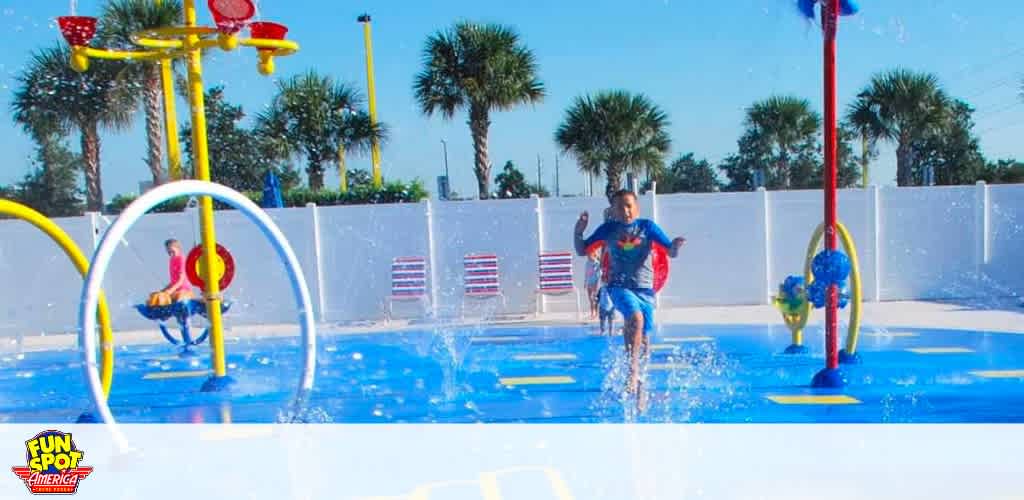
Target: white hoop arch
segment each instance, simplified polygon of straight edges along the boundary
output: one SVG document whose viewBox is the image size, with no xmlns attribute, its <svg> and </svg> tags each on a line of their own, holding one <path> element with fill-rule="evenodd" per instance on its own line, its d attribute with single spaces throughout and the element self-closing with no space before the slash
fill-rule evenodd
<svg viewBox="0 0 1024 500">
<path fill-rule="evenodd" d="M 289 276 L 292 291 L 301 311 L 299 318 L 303 346 L 304 362 L 296 400 L 301 401 L 313 388 L 316 359 L 316 335 L 312 304 L 308 287 L 298 260 L 291 246 L 278 227 L 264 211 L 241 193 L 220 184 L 193 180 L 185 180 L 166 184 L 153 189 L 130 204 L 105 233 L 93 257 L 82 291 L 79 315 L 79 342 L 83 356 L 83 367 L 91 395 L 102 422 L 109 425 L 120 449 L 127 449 L 127 442 L 118 429 L 103 392 L 97 368 L 95 342 L 96 311 L 101 284 L 118 243 L 138 220 L 154 207 L 171 199 L 184 196 L 209 196 L 237 208 L 258 226 L 274 247 L 278 255 L 284 263 Z"/>
</svg>

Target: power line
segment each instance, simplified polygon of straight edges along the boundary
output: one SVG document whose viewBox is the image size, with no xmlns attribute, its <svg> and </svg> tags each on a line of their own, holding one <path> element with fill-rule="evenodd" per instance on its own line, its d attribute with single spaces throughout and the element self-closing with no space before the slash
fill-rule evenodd
<svg viewBox="0 0 1024 500">
<path fill-rule="evenodd" d="M 964 68 L 954 74 L 946 83 L 960 81 L 965 77 L 970 75 L 979 73 L 1010 57 L 1024 53 L 1024 46 L 1020 46 L 1012 50 L 982 64 Z"/>
<path fill-rule="evenodd" d="M 990 107 L 976 112 L 975 117 L 977 119 L 990 117 L 1002 114 L 1024 104 L 1022 101 L 1016 101 L 1011 104 L 997 107 Z"/>
<path fill-rule="evenodd" d="M 987 133 L 1001 130 L 1013 128 L 1024 124 L 1024 119 L 1020 119 L 1009 123 L 1001 125 L 993 126 L 987 128 L 980 131 L 977 135 L 980 136 Z"/>
</svg>

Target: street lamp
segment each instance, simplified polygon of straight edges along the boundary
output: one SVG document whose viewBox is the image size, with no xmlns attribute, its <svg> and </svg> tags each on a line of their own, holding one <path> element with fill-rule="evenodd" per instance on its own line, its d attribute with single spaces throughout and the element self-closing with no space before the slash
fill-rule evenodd
<svg viewBox="0 0 1024 500">
<path fill-rule="evenodd" d="M 357 18 L 357 22 L 363 25 L 366 60 L 367 81 L 369 116 L 371 125 L 375 126 L 377 123 L 377 117 L 375 83 L 371 28 L 371 16 L 365 13 Z M 380 144 L 375 136 L 371 141 L 372 182 L 374 187 L 379 189 L 382 185 L 381 160 Z"/>
<path fill-rule="evenodd" d="M 444 182 L 439 186 L 440 198 L 446 201 L 449 199 L 450 191 L 450 181 L 447 150 L 447 144 L 445 140 L 441 139 L 441 143 L 443 147 L 444 163 L 445 167 L 444 176 Z"/>
<path fill-rule="evenodd" d="M 450 180 L 448 163 L 447 146 L 446 142 L 443 138 L 441 141 L 443 147 L 444 157 L 445 173 L 445 177 Z"/>
</svg>

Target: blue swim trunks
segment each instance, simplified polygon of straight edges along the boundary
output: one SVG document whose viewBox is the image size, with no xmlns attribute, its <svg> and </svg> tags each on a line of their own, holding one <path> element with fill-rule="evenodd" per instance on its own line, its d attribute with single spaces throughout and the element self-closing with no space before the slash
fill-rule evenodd
<svg viewBox="0 0 1024 500">
<path fill-rule="evenodd" d="M 623 316 L 626 320 L 637 312 L 643 313 L 644 323 L 643 333 L 649 336 L 653 330 L 654 324 L 655 296 L 653 290 L 649 289 L 633 289 L 617 287 L 606 287 L 607 291 L 615 307 Z"/>
</svg>

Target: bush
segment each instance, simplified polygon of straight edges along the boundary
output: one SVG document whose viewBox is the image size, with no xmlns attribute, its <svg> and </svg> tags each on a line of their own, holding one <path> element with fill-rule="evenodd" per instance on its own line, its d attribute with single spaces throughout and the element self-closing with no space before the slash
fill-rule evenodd
<svg viewBox="0 0 1024 500">
<path fill-rule="evenodd" d="M 430 196 L 420 181 L 416 180 L 408 183 L 396 181 L 386 183 L 379 189 L 364 185 L 356 186 L 347 193 L 331 190 L 322 190 L 314 192 L 306 188 L 296 188 L 283 193 L 282 197 L 285 207 L 303 207 L 309 203 L 314 203 L 319 206 L 391 203 L 417 203 Z M 116 195 L 106 207 L 106 213 L 118 214 L 138 197 L 133 195 Z M 188 198 L 178 198 L 164 203 L 154 208 L 153 213 L 181 212 L 188 203 Z M 258 205 L 262 202 L 262 192 L 249 191 L 242 193 Z M 214 199 L 215 210 L 223 210 L 234 209 L 230 206 Z"/>
<path fill-rule="evenodd" d="M 109 214 L 119 214 L 130 204 L 139 197 L 135 195 L 130 195 L 118 194 L 105 206 L 105 212 Z M 166 213 L 179 212 L 183 211 L 188 202 L 188 198 L 177 198 L 165 202 L 155 207 L 150 211 L 153 213 Z"/>
</svg>

